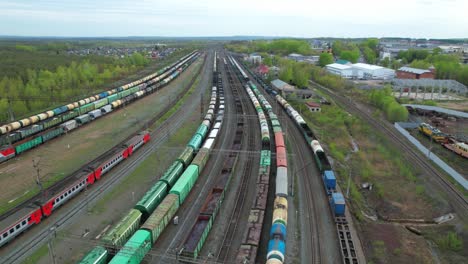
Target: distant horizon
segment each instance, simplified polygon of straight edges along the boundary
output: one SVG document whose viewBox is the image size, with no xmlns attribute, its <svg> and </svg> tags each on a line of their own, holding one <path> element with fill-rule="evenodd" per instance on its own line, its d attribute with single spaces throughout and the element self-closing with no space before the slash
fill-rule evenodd
<svg viewBox="0 0 468 264">
<path fill-rule="evenodd" d="M 468 0 L 397 0 L 376 2 L 372 0 L 356 0 L 352 1 L 330 0 L 326 2 L 315 0 L 292 0 L 288 1 L 272 0 L 240 0 L 232 1 L 200 0 L 196 1 L 182 0 L 165 1 L 157 0 L 134 1 L 128 0 L 82 0 L 68 1 L 46 0 L 37 1 L 29 0 L 0 0 L 0 34 L 9 36 L 50 37 L 119 37 L 126 36 L 197 37 L 216 36 L 220 37 L 243 36 L 269 36 L 273 37 L 288 36 L 295 38 L 314 38 L 314 36 L 327 36 L 331 38 L 365 38 L 372 36 L 379 38 L 390 36 L 407 36 L 413 39 L 463 39 L 468 37 L 468 17 L 465 12 L 468 8 Z"/>
<path fill-rule="evenodd" d="M 422 40 L 456 40 L 467 41 L 468 37 L 451 37 L 447 38 L 415 37 L 402 36 L 382 37 L 369 36 L 363 37 L 333 37 L 321 36 L 309 37 L 287 36 L 280 36 L 258 35 L 201 35 L 197 36 L 193 35 L 168 36 L 160 35 L 114 35 L 116 36 L 102 35 L 91 36 L 79 35 L 75 36 L 71 35 L 0 35 L 0 38 L 61 38 L 65 39 L 70 38 L 134 38 L 169 38 L 167 39 L 176 38 L 247 38 L 270 39 L 367 39 L 371 38 L 382 39 L 399 39 Z"/>
</svg>

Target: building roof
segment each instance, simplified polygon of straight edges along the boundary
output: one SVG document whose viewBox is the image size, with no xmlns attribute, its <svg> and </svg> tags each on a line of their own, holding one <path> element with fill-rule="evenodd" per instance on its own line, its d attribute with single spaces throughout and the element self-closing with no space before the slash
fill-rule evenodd
<svg viewBox="0 0 468 264">
<path fill-rule="evenodd" d="M 420 69 L 408 67 L 402 67 L 397 70 L 401 71 L 417 74 L 430 73 L 431 71 L 424 69 Z"/>
<path fill-rule="evenodd" d="M 367 70 L 375 70 L 382 69 L 383 67 L 375 65 L 368 64 L 364 63 L 356 63 L 352 65 L 354 66 L 353 67 L 362 69 Z"/>
<path fill-rule="evenodd" d="M 342 70 L 351 69 L 352 67 L 348 65 L 346 65 L 335 63 L 330 64 L 326 65 L 327 68 L 331 68 L 339 70 Z"/>
<path fill-rule="evenodd" d="M 320 105 L 320 104 L 312 102 L 306 102 L 305 104 L 310 107 L 314 107 L 314 108 L 318 107 L 319 109 Z"/>
<path fill-rule="evenodd" d="M 351 62 L 347 60 L 341 59 L 339 59 L 335 62 L 338 64 L 347 65 L 345 64 L 350 64 Z"/>
<path fill-rule="evenodd" d="M 272 81 L 271 82 L 272 86 L 276 87 L 278 89 L 285 91 L 293 91 L 294 89 L 295 88 L 291 85 L 279 79 L 277 79 Z"/>
<path fill-rule="evenodd" d="M 261 73 L 262 74 L 267 74 L 269 72 L 269 68 L 265 65 L 261 64 L 263 65 L 258 66 L 257 68 L 257 72 Z"/>
<path fill-rule="evenodd" d="M 303 55 L 295 53 L 292 53 L 287 56 L 291 57 L 303 57 Z"/>
</svg>

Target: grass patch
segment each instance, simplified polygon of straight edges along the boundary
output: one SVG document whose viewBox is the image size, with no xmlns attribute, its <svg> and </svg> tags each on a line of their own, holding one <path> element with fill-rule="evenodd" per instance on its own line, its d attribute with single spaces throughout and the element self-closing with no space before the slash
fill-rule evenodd
<svg viewBox="0 0 468 264">
<path fill-rule="evenodd" d="M 451 231 L 450 231 L 444 235 L 439 236 L 435 241 L 439 248 L 446 250 L 457 251 L 461 251 L 463 248 L 463 241 L 455 232 Z"/>
<path fill-rule="evenodd" d="M 40 259 L 47 255 L 49 251 L 48 249 L 48 245 L 46 244 L 44 244 L 32 254 L 25 259 L 22 263 L 23 264 L 33 264 L 37 263 Z"/>
<path fill-rule="evenodd" d="M 172 160 L 170 156 L 164 154 L 164 151 L 155 151 L 147 158 L 142 162 L 140 166 L 128 176 L 115 188 L 114 188 L 101 199 L 95 205 L 91 210 L 97 213 L 102 213 L 105 209 L 105 205 L 116 195 L 122 192 L 131 185 L 144 180 L 147 180 L 148 175 L 162 175 L 161 167 L 167 168 L 170 164 Z M 166 146 L 182 146 L 189 141 L 191 137 L 196 130 L 199 124 L 195 122 L 188 122 L 176 131 L 174 135 L 169 135 L 168 142 L 163 145 L 162 149 Z M 197 77 L 197 79 L 186 94 L 162 117 L 152 126 L 152 128 L 157 127 L 157 125 L 168 119 L 171 116 L 184 104 L 199 82 L 200 77 Z M 159 173 L 155 173 L 156 170 Z"/>
</svg>

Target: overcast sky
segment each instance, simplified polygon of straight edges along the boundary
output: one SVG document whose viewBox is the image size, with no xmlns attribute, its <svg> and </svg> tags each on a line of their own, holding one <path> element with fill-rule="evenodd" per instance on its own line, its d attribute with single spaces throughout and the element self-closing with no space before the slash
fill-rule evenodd
<svg viewBox="0 0 468 264">
<path fill-rule="evenodd" d="M 306 37 L 396 37 L 434 38 L 468 38 L 468 0 L 308 0 L 151 0 L 14 0 L 8 1 L 0 0 L 0 35 L 45 36 L 222 36 L 245 35 Z"/>
</svg>

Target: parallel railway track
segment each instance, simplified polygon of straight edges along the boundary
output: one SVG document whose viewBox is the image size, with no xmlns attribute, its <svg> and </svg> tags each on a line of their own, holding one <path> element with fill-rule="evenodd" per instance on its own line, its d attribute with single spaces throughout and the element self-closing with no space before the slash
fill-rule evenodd
<svg viewBox="0 0 468 264">
<path fill-rule="evenodd" d="M 101 194 L 106 190 L 121 180 L 133 170 L 144 160 L 155 151 L 157 147 L 167 140 L 171 130 L 174 132 L 182 125 L 190 111 L 184 111 L 180 109 L 160 125 L 161 129 L 156 130 L 151 133 L 152 140 L 136 154 L 136 158 L 131 158 L 124 163 L 117 166 L 114 170 L 113 175 L 108 175 L 111 177 L 106 177 L 97 188 L 91 188 L 85 199 L 80 199 L 81 195 L 77 198 L 71 201 L 73 207 L 64 213 L 65 208 L 61 208 L 56 215 L 51 217 L 59 218 L 54 222 L 49 224 L 54 226 L 56 230 L 69 222 L 87 207 L 89 203 L 96 199 L 101 198 Z M 2 256 L 2 264 L 18 263 L 45 241 L 46 241 L 51 231 L 43 226 L 35 226 L 43 229 L 33 236 L 34 237 L 20 246 L 16 246 L 15 249 L 11 250 L 7 256 Z M 195 74 L 187 86 L 186 91 L 193 85 L 199 74 Z M 163 111 L 157 116 L 153 118 L 153 122 L 157 120 L 159 116 L 163 115 L 167 111 Z M 200 69 L 199 73 L 207 66 L 206 60 L 204 64 Z M 198 104 L 194 103 L 193 105 L 195 108 Z M 195 93 L 191 97 L 196 97 Z"/>
<path fill-rule="evenodd" d="M 341 95 L 339 95 L 328 89 L 312 81 L 312 83 L 336 100 L 340 104 L 346 107 L 350 111 L 360 116 L 374 127 L 388 136 L 391 141 L 397 144 L 404 154 L 413 164 L 417 164 L 427 175 L 431 177 L 429 180 L 436 183 L 443 188 L 452 199 L 452 206 L 459 208 L 457 214 L 465 219 L 468 217 L 468 201 L 464 194 L 459 191 L 449 180 L 430 163 L 423 155 L 413 148 L 411 143 L 409 142 L 392 127 L 384 122 L 379 122 L 373 118 L 370 114 L 360 108 L 347 98 Z"/>
<path fill-rule="evenodd" d="M 246 194 L 248 178 L 252 173 L 253 159 L 248 158 L 243 168 L 242 173 L 240 187 L 236 193 L 234 208 L 230 216 L 230 221 L 226 232 L 222 240 L 221 247 L 216 256 L 216 261 L 219 263 L 225 263 L 229 255 L 229 253 L 232 249 L 232 243 L 235 235 L 238 229 L 239 220 L 244 206 Z M 241 105 L 241 108 L 237 107 L 237 114 L 241 116 L 247 112 L 253 112 L 245 100 L 240 100 L 240 98 L 246 96 L 244 92 L 240 92 L 244 89 L 234 70 L 233 66 L 228 64 L 227 69 L 225 69 L 227 72 L 229 84 L 233 92 L 234 98 L 237 98 Z M 244 118 L 244 130 L 249 132 L 244 135 L 247 142 L 248 151 L 254 151 L 255 146 L 259 144 L 258 140 L 260 134 L 258 130 L 254 128 L 258 126 L 254 120 L 249 118 Z"/>
</svg>

